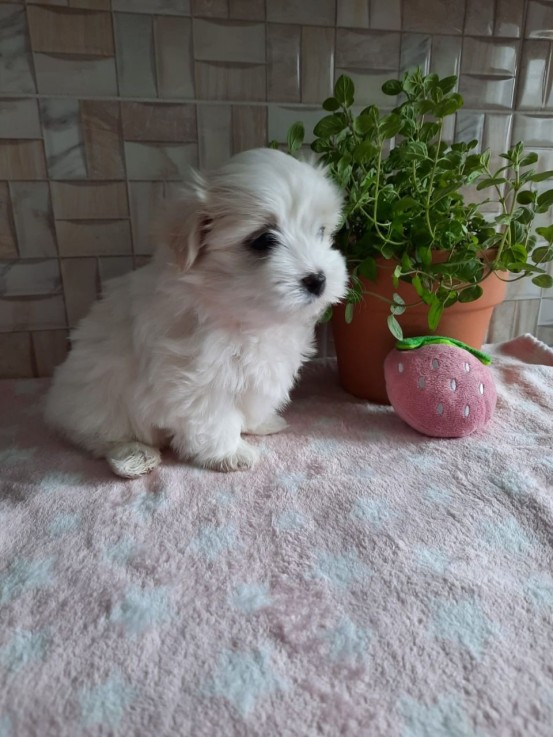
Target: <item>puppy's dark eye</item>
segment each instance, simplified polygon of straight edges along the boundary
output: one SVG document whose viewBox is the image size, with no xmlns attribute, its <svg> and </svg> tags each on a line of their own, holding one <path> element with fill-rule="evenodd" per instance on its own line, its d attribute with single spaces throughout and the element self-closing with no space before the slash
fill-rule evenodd
<svg viewBox="0 0 553 737">
<path fill-rule="evenodd" d="M 256 238 L 249 242 L 249 247 L 253 250 L 259 253 L 266 253 L 278 245 L 278 239 L 272 232 L 267 231 L 257 236 Z"/>
</svg>

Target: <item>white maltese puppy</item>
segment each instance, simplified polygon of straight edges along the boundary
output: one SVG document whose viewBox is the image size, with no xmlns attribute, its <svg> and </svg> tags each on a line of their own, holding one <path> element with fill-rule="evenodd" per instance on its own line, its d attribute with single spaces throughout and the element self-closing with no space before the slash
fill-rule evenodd
<svg viewBox="0 0 553 737">
<path fill-rule="evenodd" d="M 332 246 L 332 236 L 340 219 L 341 195 L 322 169 L 272 149 L 256 149 L 239 154 L 217 171 L 196 181 L 169 210 L 156 231 L 158 249 L 150 265 L 109 282 L 102 300 L 96 303 L 71 336 L 73 347 L 65 363 L 56 370 L 47 401 L 46 418 L 70 440 L 98 457 L 105 457 L 115 474 L 130 479 L 150 471 L 160 463 L 160 448 L 170 445 L 179 457 L 208 468 L 225 471 L 251 468 L 259 452 L 242 438 L 241 434 L 272 434 L 287 426 L 276 412 L 285 405 L 301 364 L 314 353 L 314 325 L 325 309 L 345 296 L 347 277 L 344 259 Z"/>
</svg>

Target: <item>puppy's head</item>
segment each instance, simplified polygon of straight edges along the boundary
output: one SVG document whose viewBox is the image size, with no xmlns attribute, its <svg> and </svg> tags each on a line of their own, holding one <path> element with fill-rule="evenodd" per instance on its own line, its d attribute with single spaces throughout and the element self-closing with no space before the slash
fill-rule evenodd
<svg viewBox="0 0 553 737">
<path fill-rule="evenodd" d="M 195 188 L 190 190 L 180 203 L 175 203 L 165 241 L 172 249 L 185 280 L 202 287 L 202 303 L 239 317 L 256 315 L 265 321 L 272 316 L 301 312 L 310 317 L 320 314 L 327 306 L 340 300 L 346 292 L 347 275 L 344 259 L 332 246 L 332 236 L 338 225 L 342 201 L 340 193 L 321 169 L 272 149 L 255 149 L 237 155 L 221 168 L 204 179 L 197 178 Z"/>
</svg>

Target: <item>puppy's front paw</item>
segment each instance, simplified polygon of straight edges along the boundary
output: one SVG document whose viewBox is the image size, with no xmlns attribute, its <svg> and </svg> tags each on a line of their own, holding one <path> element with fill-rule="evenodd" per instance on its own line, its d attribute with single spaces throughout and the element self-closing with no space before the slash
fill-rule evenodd
<svg viewBox="0 0 553 737">
<path fill-rule="evenodd" d="M 244 441 L 242 439 L 236 451 L 221 459 L 213 459 L 202 462 L 204 466 L 211 469 L 224 472 L 237 471 L 243 471 L 253 467 L 259 458 L 259 454 L 258 450 Z"/>
<path fill-rule="evenodd" d="M 245 434 L 258 435 L 271 435 L 280 432 L 288 427 L 288 423 L 283 418 L 278 415 L 272 415 L 265 421 L 254 428 L 244 430 Z"/>
</svg>

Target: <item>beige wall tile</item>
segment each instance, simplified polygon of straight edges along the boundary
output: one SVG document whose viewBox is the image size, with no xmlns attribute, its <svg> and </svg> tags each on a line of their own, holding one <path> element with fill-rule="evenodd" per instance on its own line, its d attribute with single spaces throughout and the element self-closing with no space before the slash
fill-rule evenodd
<svg viewBox="0 0 553 737">
<path fill-rule="evenodd" d="M 261 23 L 252 23 L 236 21 L 209 20 L 195 19 L 193 24 L 194 55 L 196 60 L 205 61 L 260 63 L 265 63 L 265 25 Z"/>
<path fill-rule="evenodd" d="M 401 0 L 370 0 L 370 25 L 371 29 L 391 30 L 400 30 L 402 26 L 402 21 Z"/>
<path fill-rule="evenodd" d="M 190 19 L 159 16 L 154 18 L 155 61 L 157 85 L 160 98 L 194 98 L 194 62 L 192 52 L 192 24 Z"/>
<path fill-rule="evenodd" d="M 544 40 L 526 40 L 523 45 L 521 67 L 519 74 L 518 89 L 518 109 L 532 110 L 553 109 L 553 76 L 551 50 L 551 43 Z"/>
<path fill-rule="evenodd" d="M 528 3 L 528 8 L 525 27 L 525 36 L 531 38 L 542 38 L 551 39 L 553 32 L 553 6 L 549 2 L 541 0 L 530 0 Z"/>
<path fill-rule="evenodd" d="M 198 105 L 198 126 L 202 133 L 199 144 L 199 163 L 201 168 L 209 170 L 217 167 L 229 158 L 232 152 L 231 105 Z"/>
<path fill-rule="evenodd" d="M 125 182 L 90 183 L 78 182 L 52 182 L 51 187 L 54 214 L 56 219 L 67 220 L 96 219 L 118 219 L 128 217 L 127 191 Z"/>
<path fill-rule="evenodd" d="M 526 0 L 496 0 L 496 9 L 494 31 L 494 36 L 513 37 L 520 37 L 522 34 L 522 30 Z"/>
<path fill-rule="evenodd" d="M 262 101 L 266 99 L 266 72 L 265 65 L 230 64 L 221 62 L 196 62 L 195 68 L 196 82 L 196 89 L 198 97 L 208 100 L 240 100 L 245 102 L 252 101 Z"/>
<path fill-rule="evenodd" d="M 300 102 L 300 61 L 301 27 L 293 25 L 269 24 L 267 35 L 267 94 L 268 100 L 278 102 Z"/>
<path fill-rule="evenodd" d="M 160 104 L 121 102 L 122 125 L 124 139 L 128 141 L 181 142 L 191 142 L 197 140 L 196 120 L 196 110 L 195 105 Z"/>
<path fill-rule="evenodd" d="M 95 179 L 119 179 L 125 176 L 125 171 L 121 138 L 120 110 L 118 102 L 85 100 L 80 102 L 80 118 L 88 178 Z"/>
<path fill-rule="evenodd" d="M 40 100 L 41 117 L 47 158 L 49 176 L 53 179 L 83 179 L 87 176 L 78 100 L 69 97 L 67 98 L 44 98 Z"/>
<path fill-rule="evenodd" d="M 229 14 L 231 18 L 235 19 L 254 20 L 265 20 L 265 0 L 230 0 Z"/>
<path fill-rule="evenodd" d="M 515 84 L 514 78 L 506 79 L 477 76 L 462 75 L 460 81 L 460 93 L 464 98 L 466 107 L 485 108 L 511 108 L 513 104 Z"/>
<path fill-rule="evenodd" d="M 100 286 L 103 291 L 105 285 L 108 280 L 122 276 L 133 270 L 133 260 L 132 256 L 124 256 L 120 257 L 101 257 L 98 259 Z"/>
<path fill-rule="evenodd" d="M 153 240 L 151 236 L 153 220 L 159 210 L 160 204 L 165 197 L 166 188 L 163 182 L 129 182 L 128 187 L 133 239 L 133 253 L 138 254 L 151 254 L 153 250 Z"/>
<path fill-rule="evenodd" d="M 514 122 L 513 141 L 523 140 L 527 146 L 542 147 L 550 147 L 553 141 L 551 117 L 543 114 L 529 115 L 516 114 Z"/>
<path fill-rule="evenodd" d="M 395 70 L 399 68 L 400 50 L 400 33 L 386 33 L 358 30 L 338 29 L 336 35 L 336 63 L 337 67 L 359 70 L 365 69 L 373 71 L 382 70 Z"/>
<path fill-rule="evenodd" d="M 196 143 L 173 144 L 149 144 L 137 142 L 124 142 L 128 180 L 167 180 L 178 181 L 189 178 L 191 167 L 196 167 L 198 160 L 198 147 Z"/>
<path fill-rule="evenodd" d="M 69 0 L 69 7 L 82 9 L 103 10 L 111 10 L 111 0 Z"/>
<path fill-rule="evenodd" d="M 41 140 L 23 141 L 12 140 L 14 141 L 0 141 L 0 170 L 2 177 L 15 181 L 45 179 L 46 177 L 46 169 L 43 143 Z"/>
<path fill-rule="evenodd" d="M 78 54 L 94 56 L 113 56 L 114 52 L 111 14 L 106 12 L 90 12 L 60 8 L 50 8 L 37 5 L 28 5 L 27 10 L 27 18 L 33 51 L 40 52 L 62 54 Z"/>
<path fill-rule="evenodd" d="M 12 206 L 8 185 L 6 182 L 0 182 L 0 259 L 12 259 L 17 258 L 18 252 L 16 242 L 15 231 L 13 223 Z"/>
<path fill-rule="evenodd" d="M 520 44 L 516 41 L 503 41 L 465 37 L 463 45 L 463 53 L 461 71 L 466 74 L 501 76 L 509 75 L 514 76 L 517 68 L 518 54 Z"/>
<path fill-rule="evenodd" d="M 267 110 L 265 106 L 241 106 L 237 105 L 232 107 L 232 147 L 233 153 L 237 153 L 241 151 L 259 147 L 264 147 L 267 143 Z"/>
<path fill-rule="evenodd" d="M 436 33 L 441 33 L 445 30 L 450 34 L 461 34 L 463 30 L 463 25 L 465 9 L 465 0 L 441 0 L 437 2 L 428 2 L 428 0 L 409 0 L 403 4 L 403 29 L 407 31 L 418 31 Z"/>
<path fill-rule="evenodd" d="M 337 27 L 360 28 L 369 28 L 369 12 L 370 0 L 338 0 L 337 5 Z"/>
<path fill-rule="evenodd" d="M 74 259 L 62 259 L 61 263 L 68 323 L 71 328 L 75 327 L 78 323 L 89 311 L 97 297 L 99 285 L 98 281 L 97 262 L 96 258 L 76 258 Z"/>
<path fill-rule="evenodd" d="M 10 188 L 14 219 L 20 257 L 27 258 L 55 257 L 58 255 L 57 250 L 56 237 L 48 182 L 10 182 Z"/>
<path fill-rule="evenodd" d="M 267 19 L 272 22 L 283 23 L 297 23 L 307 25 L 326 25 L 330 26 L 334 25 L 336 13 L 336 0 L 302 0 L 302 2 L 297 2 L 297 0 L 267 0 Z"/>
<path fill-rule="evenodd" d="M 112 6 L 114 10 L 119 10 L 129 12 L 150 14 L 155 13 L 156 15 L 165 14 L 173 16 L 180 15 L 190 15 L 191 11 L 191 5 L 190 0 L 112 0 Z"/>
<path fill-rule="evenodd" d="M 0 332 L 66 328 L 65 306 L 63 296 L 59 295 L 51 296 L 6 298 L 0 300 Z"/>
<path fill-rule="evenodd" d="M 34 99 L 12 99 L 6 98 L 0 101 L 0 138 L 17 139 L 39 139 L 42 135 L 39 118 L 37 101 Z"/>
<path fill-rule="evenodd" d="M 432 38 L 432 44 L 430 70 L 442 77 L 454 75 L 459 76 L 462 51 L 462 38 L 457 36 L 441 36 L 437 35 Z"/>
<path fill-rule="evenodd" d="M 333 89 L 334 61 L 334 44 L 335 30 L 331 28 L 304 26 L 302 30 L 301 77 L 302 101 L 309 103 L 319 103 L 331 94 Z"/>
<path fill-rule="evenodd" d="M 206 17 L 227 18 L 229 14 L 229 4 L 228 0 L 191 0 L 192 4 L 192 14 L 196 17 Z"/>
<path fill-rule="evenodd" d="M 305 129 L 305 143 L 310 144 L 314 139 L 312 132 L 316 124 L 323 116 L 327 114 L 318 107 L 270 105 L 268 111 L 268 141 L 275 140 L 281 143 L 286 143 L 288 130 L 291 125 L 299 120 L 303 121 Z"/>
<path fill-rule="evenodd" d="M 34 260 L 29 260 L 16 261 L 0 264 L 0 296 L 8 297 L 30 296 L 44 294 L 56 294 L 61 292 L 61 286 L 58 259 Z"/>
<path fill-rule="evenodd" d="M 60 255 L 66 256 L 124 255 L 132 252 L 131 242 L 130 223 L 126 220 L 117 220 L 113 221 L 56 221 L 56 228 Z"/>
<path fill-rule="evenodd" d="M 61 56 L 35 53 L 34 58 L 38 89 L 41 94 L 66 95 L 113 96 L 117 94 L 117 85 L 115 59 L 103 57 L 98 58 Z"/>
<path fill-rule="evenodd" d="M 49 330 L 34 332 L 31 334 L 36 375 L 40 377 L 48 377 L 52 375 L 55 368 L 65 360 L 69 349 L 68 330 Z"/>
<path fill-rule="evenodd" d="M 466 0 L 466 7 L 464 29 L 464 33 L 468 35 L 483 36 L 491 36 L 494 29 L 495 3 L 487 2 L 482 2 L 482 0 Z"/>
<path fill-rule="evenodd" d="M 115 32 L 117 51 L 117 67 L 120 96 L 125 97 L 153 98 L 157 97 L 157 89 L 155 75 L 155 59 L 153 33 L 153 16 L 127 13 L 114 13 Z"/>
<path fill-rule="evenodd" d="M 8 334 L 0 334 L 0 379 L 21 378 L 30 378 L 34 376 L 30 333 L 26 332 L 19 332 Z"/>
<path fill-rule="evenodd" d="M 0 58 L 0 75 L 2 94 L 8 94 L 12 92 L 17 94 L 32 93 L 36 92 L 29 41 L 25 8 L 11 4 L 0 5 L 0 47 L 2 51 Z"/>
</svg>

